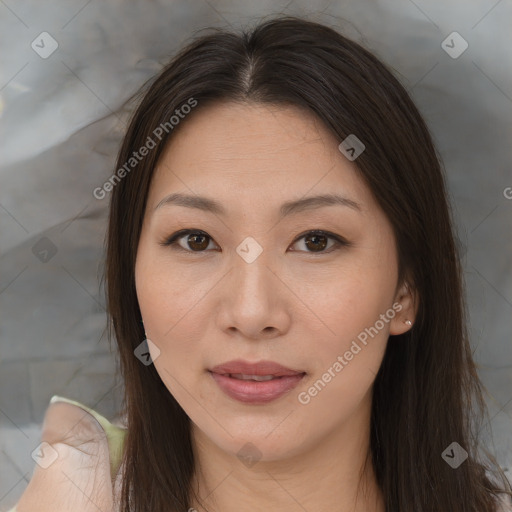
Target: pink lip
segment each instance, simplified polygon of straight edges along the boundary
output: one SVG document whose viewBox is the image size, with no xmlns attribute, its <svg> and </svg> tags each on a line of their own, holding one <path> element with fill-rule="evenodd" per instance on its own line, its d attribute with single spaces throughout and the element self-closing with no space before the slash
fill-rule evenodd
<svg viewBox="0 0 512 512">
<path fill-rule="evenodd" d="M 302 380 L 306 372 L 301 372 L 292 370 L 270 361 L 261 361 L 257 363 L 251 363 L 241 360 L 235 360 L 215 367 L 209 371 L 212 376 L 223 392 L 232 398 L 244 403 L 259 404 L 267 403 L 278 398 L 295 387 Z M 272 380 L 264 381 L 242 380 L 231 377 L 229 374 L 236 374 L 238 373 L 248 375 L 271 375 L 278 377 Z"/>
<path fill-rule="evenodd" d="M 246 375 L 263 375 L 286 376 L 291 376 L 306 373 L 303 371 L 298 371 L 292 370 L 272 361 L 263 360 L 255 363 L 251 363 L 240 359 L 236 359 L 213 367 L 210 371 L 219 374 L 227 374 L 240 373 Z"/>
</svg>

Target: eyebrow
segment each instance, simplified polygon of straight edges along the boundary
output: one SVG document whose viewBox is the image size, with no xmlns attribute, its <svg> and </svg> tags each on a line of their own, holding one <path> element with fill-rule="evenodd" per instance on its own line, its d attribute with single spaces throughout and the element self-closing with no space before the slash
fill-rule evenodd
<svg viewBox="0 0 512 512">
<path fill-rule="evenodd" d="M 279 212 L 281 218 L 304 211 L 335 205 L 348 207 L 361 213 L 362 209 L 360 204 L 346 197 L 336 194 L 322 194 L 303 198 L 286 202 L 281 205 Z M 190 208 L 198 209 L 220 215 L 225 215 L 226 211 L 222 204 L 213 199 L 202 196 L 194 195 L 189 195 L 178 193 L 174 193 L 163 198 L 155 207 L 154 211 L 166 205 L 175 205 Z"/>
</svg>

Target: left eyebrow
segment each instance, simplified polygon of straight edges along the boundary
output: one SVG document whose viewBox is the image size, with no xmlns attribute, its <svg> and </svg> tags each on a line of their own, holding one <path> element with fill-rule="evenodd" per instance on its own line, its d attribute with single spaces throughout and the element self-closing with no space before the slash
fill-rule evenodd
<svg viewBox="0 0 512 512">
<path fill-rule="evenodd" d="M 348 207 L 361 213 L 362 209 L 360 204 L 353 200 L 343 196 L 335 194 L 324 194 L 322 195 L 312 196 L 286 202 L 281 205 L 279 212 L 281 218 L 308 210 L 335 205 Z M 226 211 L 222 204 L 215 200 L 207 197 L 194 195 L 189 195 L 178 193 L 174 193 L 163 198 L 156 206 L 154 210 L 158 209 L 165 205 L 175 205 L 190 208 L 194 208 L 220 215 L 225 215 Z"/>
</svg>

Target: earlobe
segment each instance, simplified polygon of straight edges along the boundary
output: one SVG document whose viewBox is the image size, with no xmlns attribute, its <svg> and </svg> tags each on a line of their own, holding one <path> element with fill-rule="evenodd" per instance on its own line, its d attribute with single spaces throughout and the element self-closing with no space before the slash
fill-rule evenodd
<svg viewBox="0 0 512 512">
<path fill-rule="evenodd" d="M 416 316 L 418 303 L 416 293 L 406 281 L 397 294 L 396 300 L 402 307 L 400 310 L 390 323 L 390 334 L 395 335 L 402 334 L 411 329 L 414 320 Z"/>
<path fill-rule="evenodd" d="M 410 319 L 403 320 L 399 318 L 395 317 L 391 322 L 389 334 L 392 335 L 397 335 L 402 334 L 411 329 L 413 324 Z"/>
</svg>

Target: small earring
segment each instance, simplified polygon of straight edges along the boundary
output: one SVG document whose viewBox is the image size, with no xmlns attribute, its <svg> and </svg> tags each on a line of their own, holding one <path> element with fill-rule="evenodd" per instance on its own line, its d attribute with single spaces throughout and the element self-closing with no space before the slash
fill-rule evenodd
<svg viewBox="0 0 512 512">
<path fill-rule="evenodd" d="M 412 325 L 412 324 L 411 320 L 405 320 L 404 323 L 410 326 Z"/>
</svg>

